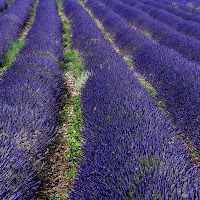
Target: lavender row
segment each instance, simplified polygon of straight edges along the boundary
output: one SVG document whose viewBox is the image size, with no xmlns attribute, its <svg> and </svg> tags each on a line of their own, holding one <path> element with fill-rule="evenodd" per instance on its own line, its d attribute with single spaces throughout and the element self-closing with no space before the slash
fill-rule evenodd
<svg viewBox="0 0 200 200">
<path fill-rule="evenodd" d="M 58 55 L 58 52 L 54 52 L 47 43 L 48 42 L 53 46 L 61 46 L 62 28 L 57 11 L 57 5 L 55 0 L 40 0 L 36 12 L 35 20 L 31 30 L 27 37 L 27 43 L 22 50 L 16 61 L 4 74 L 0 83 L 0 170 L 0 199 L 9 199 L 18 200 L 16 199 L 30 200 L 35 199 L 40 185 L 41 179 L 46 168 L 46 161 L 49 154 L 52 143 L 58 141 L 57 133 L 58 129 L 56 121 L 59 115 L 61 100 L 65 90 L 63 74 L 59 69 L 60 66 L 57 60 L 58 57 L 62 58 L 62 55 Z M 53 34 L 47 34 L 50 29 Z M 39 42 L 38 51 L 36 49 Z M 30 47 L 33 47 L 32 52 Z"/>
<path fill-rule="evenodd" d="M 181 19 L 181 18 L 171 14 L 168 12 L 164 10 L 157 8 L 156 8 L 149 4 L 151 4 L 151 2 L 145 2 L 145 4 L 138 3 L 136 6 L 138 8 L 146 12 L 148 12 L 149 15 L 155 19 L 157 19 L 163 23 L 164 23 L 170 26 L 180 32 L 188 36 L 193 37 L 199 40 L 200 38 L 200 24 L 194 22 Z M 130 0 L 132 1 L 134 0 Z"/>
<path fill-rule="evenodd" d="M 199 39 L 199 34 L 198 30 L 199 28 L 199 24 L 190 22 L 190 23 L 184 20 L 180 20 L 182 19 L 171 14 L 166 11 L 156 8 L 150 5 L 146 5 L 150 2 L 141 3 L 135 0 L 129 0 L 131 1 L 126 1 L 127 4 L 138 8 L 146 12 L 151 15 L 154 19 L 157 19 L 164 23 L 165 23 L 171 26 L 184 34 L 189 35 L 187 36 L 197 37 L 195 38 Z M 185 28 L 180 26 L 184 26 L 188 27 L 184 30 L 184 29 Z"/>
<path fill-rule="evenodd" d="M 171 2 L 181 3 L 182 5 L 186 5 L 190 7 L 192 7 L 198 9 L 200 5 L 200 1 L 198 0 L 191 1 L 185 0 L 180 0 L 182 1 L 176 0 L 178 1 L 173 1 Z M 162 2 L 163 0 L 160 1 Z"/>
<path fill-rule="evenodd" d="M 18 35 L 26 23 L 29 17 L 30 12 L 34 2 L 36 1 L 34 0 L 15 0 L 15 2 L 1 15 L 0 20 L 0 65 L 3 62 L 5 54 L 9 47 L 11 42 L 16 40 L 18 36 Z"/>
<path fill-rule="evenodd" d="M 136 8 L 123 4 L 124 3 L 131 4 L 131 5 L 135 3 L 129 0 L 121 0 L 121 2 L 117 1 L 111 3 L 113 5 L 109 4 L 116 13 L 127 20 L 130 24 L 143 31 L 151 34 L 151 38 L 153 39 L 160 44 L 168 47 L 174 49 L 185 56 L 188 60 L 200 63 L 200 41 L 189 37 L 182 34 L 156 20 L 152 19 L 149 15 L 142 11 Z"/>
<path fill-rule="evenodd" d="M 177 8 L 177 7 L 175 8 L 165 4 L 161 1 L 154 1 L 148 0 L 143 3 L 150 5 L 151 5 L 155 7 L 166 11 L 174 15 L 178 16 L 182 18 L 188 17 L 188 18 L 190 17 L 190 13 L 187 13 L 188 16 L 186 16 L 186 12 Z M 199 23 L 198 21 L 197 23 Z M 197 16 L 198 18 L 198 15 Z"/>
<path fill-rule="evenodd" d="M 176 5 L 180 4 L 181 5 L 185 5 L 192 4 L 192 1 L 188 2 L 188 0 L 157 0 L 156 2 L 162 3 L 168 5 Z M 149 0 L 145 0 L 142 2 L 151 1 Z M 197 3 L 197 0 L 196 1 Z"/>
<path fill-rule="evenodd" d="M 11 0 L 0 0 L 0 12 L 5 11 L 3 10 L 7 9 L 8 6 Z"/>
<path fill-rule="evenodd" d="M 189 13 L 176 7 L 176 8 L 169 6 L 159 2 L 152 1 L 148 1 L 145 3 L 149 3 L 147 4 L 152 5 L 156 7 L 157 8 L 163 9 L 164 10 L 172 14 L 182 18 L 182 19 L 187 20 L 198 23 L 200 23 L 200 16 L 198 14 L 192 13 L 194 14 L 190 13 Z"/>
<path fill-rule="evenodd" d="M 116 53 L 105 39 L 93 20 L 89 15 L 76 0 L 63 0 L 65 14 L 71 21 L 74 48 L 78 49 L 82 56 L 85 66 L 85 70 L 91 71 L 91 75 L 88 79 L 82 91 L 83 115 L 83 121 L 84 129 L 82 133 L 86 142 L 83 148 L 84 152 L 84 156 L 80 163 L 78 176 L 76 176 L 75 183 L 70 199 L 92 200 L 103 199 L 180 199 L 185 197 L 198 199 L 200 194 L 199 189 L 199 175 L 196 170 L 190 163 L 187 152 L 178 140 L 173 131 L 172 126 L 166 119 L 147 92 L 140 84 L 135 76 L 133 71 L 129 69 L 121 57 Z"/>
<path fill-rule="evenodd" d="M 51 4 L 48 7 L 45 5 L 46 1 L 42 1 L 37 9 L 37 14 L 35 17 L 35 22 L 27 35 L 26 40 L 26 45 L 20 53 L 21 56 L 36 54 L 41 54 L 49 56 L 56 59 L 63 60 L 64 58 L 63 54 L 62 39 L 62 23 L 59 16 L 57 12 L 55 12 L 55 6 L 57 9 L 57 5 L 55 0 L 51 0 Z M 47 14 L 49 13 L 53 13 L 51 15 Z"/>
<path fill-rule="evenodd" d="M 200 1 L 198 0 L 193 1 L 183 0 L 156 0 L 158 1 L 154 1 L 160 3 L 177 8 L 181 9 L 187 12 L 192 13 L 199 14 L 199 10 L 198 8 L 200 4 Z M 149 0 L 143 0 L 142 2 L 151 1 Z"/>
<path fill-rule="evenodd" d="M 196 14 L 200 15 L 200 10 L 199 9 L 195 9 L 194 7 L 187 6 L 189 5 L 181 4 L 180 2 L 176 3 L 167 1 L 162 2 L 161 0 L 161 2 L 171 7 L 176 8 L 183 10 L 188 13 Z"/>
<path fill-rule="evenodd" d="M 102 5 L 99 1 L 88 0 L 86 6 L 88 6 L 96 18 L 100 20 L 106 31 L 110 33 L 114 39 L 114 42 L 119 46 L 120 50 L 131 56 L 133 60 L 135 69 L 136 71 L 146 77 L 149 82 L 154 86 L 158 93 L 158 99 L 163 101 L 167 110 L 170 112 L 175 122 L 190 138 L 194 139 L 199 148 L 200 137 L 199 134 L 200 127 L 199 126 L 199 120 L 198 116 L 200 111 L 199 100 L 200 93 L 198 88 L 200 87 L 199 83 L 200 73 L 199 67 L 183 58 L 180 54 L 175 51 L 164 46 L 161 46 L 153 42 L 136 30 L 135 30 L 124 20 L 118 15 L 111 10 Z M 107 5 L 112 5 L 118 0 L 109 0 L 111 1 L 101 0 Z"/>
<path fill-rule="evenodd" d="M 200 2 L 199 0 L 191 1 L 188 2 L 187 0 L 176 1 L 172 0 L 168 1 L 170 0 L 163 0 L 159 1 L 156 2 L 158 2 L 166 4 L 164 5 L 172 6 L 176 8 L 178 8 L 190 13 L 199 14 L 199 10 Z M 147 0 L 143 0 L 145 1 Z"/>
</svg>

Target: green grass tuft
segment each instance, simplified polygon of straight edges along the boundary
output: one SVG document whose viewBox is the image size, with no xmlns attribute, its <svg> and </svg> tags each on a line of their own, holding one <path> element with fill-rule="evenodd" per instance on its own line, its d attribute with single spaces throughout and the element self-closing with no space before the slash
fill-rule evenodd
<svg viewBox="0 0 200 200">
<path fill-rule="evenodd" d="M 162 111 L 163 113 L 164 111 L 164 105 L 162 101 L 158 101 L 158 105 L 159 107 Z"/>
<path fill-rule="evenodd" d="M 12 5 L 15 0 L 11 0 L 8 5 L 7 9 Z"/>
<path fill-rule="evenodd" d="M 132 59 L 128 58 L 126 59 L 124 59 L 126 63 L 130 68 L 134 66 L 134 63 Z"/>
<path fill-rule="evenodd" d="M 33 25 L 36 13 L 36 9 L 39 2 L 39 0 L 36 0 L 34 4 L 31 12 L 29 17 L 30 19 L 30 26 L 32 26 Z"/>
<path fill-rule="evenodd" d="M 49 200 L 65 200 L 66 198 L 64 195 L 60 194 L 51 194 L 51 196 L 46 199 Z"/>
<path fill-rule="evenodd" d="M 10 46 L 6 54 L 5 55 L 5 59 L 3 63 L 2 62 L 3 70 L 1 70 L 0 75 L 1 77 L 3 74 L 3 72 L 7 70 L 16 59 L 16 58 L 19 54 L 20 49 L 21 50 L 25 43 L 25 40 L 19 40 L 15 42 L 12 41 Z"/>
<path fill-rule="evenodd" d="M 151 33 L 147 31 L 141 31 L 146 37 L 151 38 Z"/>
<path fill-rule="evenodd" d="M 135 75 L 137 76 L 140 83 L 145 87 L 152 97 L 153 98 L 155 99 L 157 94 L 155 89 L 151 86 L 151 84 L 146 81 L 145 78 L 144 78 L 138 74 Z"/>
</svg>

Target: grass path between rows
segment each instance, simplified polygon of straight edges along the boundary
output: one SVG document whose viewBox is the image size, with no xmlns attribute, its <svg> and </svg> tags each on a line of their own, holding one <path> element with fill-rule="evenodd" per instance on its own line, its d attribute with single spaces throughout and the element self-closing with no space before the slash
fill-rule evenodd
<svg viewBox="0 0 200 200">
<path fill-rule="evenodd" d="M 63 102 L 62 109 L 60 113 L 60 119 L 58 119 L 58 123 L 60 128 L 59 135 L 60 133 L 60 141 L 56 148 L 54 153 L 50 156 L 49 161 L 49 170 L 45 178 L 45 181 L 41 187 L 41 191 L 36 200 L 64 200 L 68 199 L 69 193 L 72 188 L 73 180 L 77 172 L 78 160 L 82 154 L 81 147 L 84 143 L 84 140 L 80 134 L 80 132 L 82 129 L 82 106 L 80 97 L 82 88 L 88 77 L 87 73 L 83 71 L 83 67 L 81 59 L 76 51 L 72 49 L 71 36 L 70 25 L 70 21 L 66 17 L 64 13 L 61 0 L 57 0 L 58 12 L 63 24 L 63 43 L 64 57 L 65 59 L 63 63 L 61 63 L 61 69 L 64 74 L 66 87 L 68 92 L 65 96 Z"/>
</svg>

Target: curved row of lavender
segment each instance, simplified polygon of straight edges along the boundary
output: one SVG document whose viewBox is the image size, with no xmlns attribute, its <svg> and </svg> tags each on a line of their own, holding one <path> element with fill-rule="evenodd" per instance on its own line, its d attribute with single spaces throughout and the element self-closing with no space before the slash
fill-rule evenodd
<svg viewBox="0 0 200 200">
<path fill-rule="evenodd" d="M 41 54 L 46 55 L 59 60 L 64 60 L 63 50 L 62 45 L 62 23 L 58 14 L 55 13 L 56 1 L 54 0 L 49 2 L 51 2 L 50 6 L 45 5 L 45 1 L 40 3 L 40 5 L 37 9 L 37 14 L 35 17 L 35 22 L 27 35 L 26 40 L 26 45 L 20 53 L 22 57 L 23 56 L 37 54 Z M 49 16 L 48 12 L 52 12 L 51 16 L 50 14 Z"/>
<path fill-rule="evenodd" d="M 17 39 L 18 35 L 22 29 L 25 25 L 28 19 L 33 5 L 35 1 L 36 0 L 15 0 L 13 4 L 0 16 L 0 67 L 4 60 L 6 51 L 8 50 L 11 41 L 15 41 Z"/>
<path fill-rule="evenodd" d="M 200 64 L 200 41 L 196 39 L 186 36 L 175 30 L 164 24 L 163 24 L 157 20 L 152 19 L 148 14 L 144 12 L 139 9 L 126 5 L 127 4 L 131 4 L 131 6 L 134 2 L 135 1 L 125 0 L 121 0 L 121 2 L 119 1 L 112 2 L 112 7 L 113 11 L 114 11 L 122 17 L 126 19 L 130 24 L 136 27 L 136 28 L 145 32 L 150 33 L 152 39 L 153 39 L 161 45 L 164 45 L 175 50 L 184 55 L 188 60 L 196 62 Z"/>
<path fill-rule="evenodd" d="M 200 182 L 199 175 L 196 170 L 189 161 L 188 153 L 182 146 L 172 129 L 172 125 L 168 122 L 149 94 L 138 81 L 133 72 L 125 63 L 121 57 L 114 51 L 108 41 L 105 40 L 102 34 L 90 16 L 81 6 L 76 0 L 63 0 L 64 10 L 71 23 L 74 47 L 79 50 L 84 60 L 85 70 L 91 71 L 91 75 L 88 79 L 82 91 L 83 115 L 83 121 L 84 129 L 83 133 L 86 143 L 83 148 L 84 155 L 80 163 L 78 176 L 76 176 L 75 183 L 70 199 L 78 200 L 135 199 L 188 199 L 186 198 L 197 199 L 200 197 Z"/>
<path fill-rule="evenodd" d="M 200 0 L 154 0 L 157 2 L 163 3 L 167 5 L 171 4 L 178 5 L 176 4 L 182 5 L 186 5 L 184 6 L 191 7 L 197 9 L 198 9 L 198 7 L 200 4 Z M 148 0 L 149 2 L 151 0 Z M 142 1 L 147 1 L 145 0 Z"/>
<path fill-rule="evenodd" d="M 57 142 L 57 133 L 58 129 L 56 121 L 59 115 L 61 99 L 65 91 L 63 74 L 59 69 L 59 63 L 56 58 L 62 58 L 62 25 L 57 10 L 57 5 L 55 0 L 40 0 L 36 12 L 35 20 L 31 30 L 27 37 L 27 42 L 17 58 L 17 60 L 3 75 L 0 85 L 0 199 L 9 200 L 11 199 L 16 200 L 34 200 L 40 185 L 40 181 L 45 171 L 45 166 L 47 157 L 50 151 L 49 149 L 53 142 Z"/>
<path fill-rule="evenodd" d="M 153 42 L 138 31 L 132 28 L 127 21 L 124 20 L 110 9 L 106 7 L 97 0 L 88 0 L 86 5 L 92 12 L 96 18 L 100 20 L 106 31 L 110 33 L 114 39 L 114 41 L 121 51 L 131 56 L 134 63 L 135 70 L 142 75 L 153 85 L 157 92 L 158 100 L 162 100 L 164 102 L 166 110 L 168 110 L 174 121 L 181 130 L 196 143 L 198 149 L 200 147 L 200 125 L 199 117 L 200 109 L 200 90 L 199 92 L 200 84 L 199 82 L 200 78 L 200 67 L 188 61 L 175 51 L 164 46 L 161 46 Z M 118 0 L 100 0 L 108 6 L 112 7 L 112 5 Z"/>
<path fill-rule="evenodd" d="M 179 1 L 173 0 L 158 0 L 160 1 L 156 1 L 156 2 L 164 4 L 166 7 L 166 5 L 171 7 L 174 8 L 178 8 L 178 11 L 175 11 L 175 13 L 179 14 L 180 10 L 185 11 L 185 15 L 182 14 L 180 12 L 180 15 L 182 15 L 187 18 L 187 16 L 186 15 L 197 14 L 199 15 L 200 13 L 199 7 L 200 5 L 200 1 L 198 0 L 193 1 L 177 0 Z M 141 2 L 145 2 L 148 0 L 144 0 Z M 199 22 L 200 21 L 196 22 L 199 23 Z"/>
<path fill-rule="evenodd" d="M 7 9 L 8 6 L 11 0 L 0 0 L 0 12 L 5 11 L 3 10 Z"/>
<path fill-rule="evenodd" d="M 178 2 L 163 1 L 161 1 L 161 3 L 165 3 L 164 4 L 174 8 L 177 8 L 183 10 L 189 14 L 189 13 L 196 14 L 200 15 L 200 10 L 198 9 L 193 8 L 195 7 L 191 7 L 187 5 L 183 4 L 180 2 L 176 3 Z"/>
<path fill-rule="evenodd" d="M 176 3 L 180 3 L 184 5 L 186 5 L 186 4 L 191 2 L 192 1 L 188 2 L 188 0 L 155 0 L 156 2 L 165 3 L 169 3 L 167 4 L 171 3 L 175 4 Z M 145 2 L 148 0 L 138 0 L 138 2 Z M 196 3 L 198 0 L 195 0 Z"/>
<path fill-rule="evenodd" d="M 200 24 L 190 21 L 184 20 L 164 10 L 154 7 L 152 2 L 149 2 L 149 1 L 142 4 L 139 1 L 136 7 L 146 12 L 148 12 L 149 15 L 155 19 L 156 19 L 166 24 L 180 32 L 188 36 L 193 37 L 199 40 L 200 40 Z M 134 0 L 130 0 L 132 1 Z"/>
<path fill-rule="evenodd" d="M 162 9 L 172 14 L 182 18 L 182 19 L 198 23 L 200 23 L 200 16 L 198 14 L 192 13 L 194 14 L 190 13 L 189 13 L 176 7 L 176 8 L 166 5 L 161 2 L 149 1 L 143 3 L 149 3 L 147 4 L 152 5 L 156 7 L 157 8 Z"/>
</svg>

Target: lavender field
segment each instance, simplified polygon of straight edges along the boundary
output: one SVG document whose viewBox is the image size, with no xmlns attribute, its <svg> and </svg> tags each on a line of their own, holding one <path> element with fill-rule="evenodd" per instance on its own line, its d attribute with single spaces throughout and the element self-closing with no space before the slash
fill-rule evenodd
<svg viewBox="0 0 200 200">
<path fill-rule="evenodd" d="M 0 200 L 108 200 L 200 200 L 200 33 L 200 0 L 177 0 L 0 0 Z"/>
</svg>

